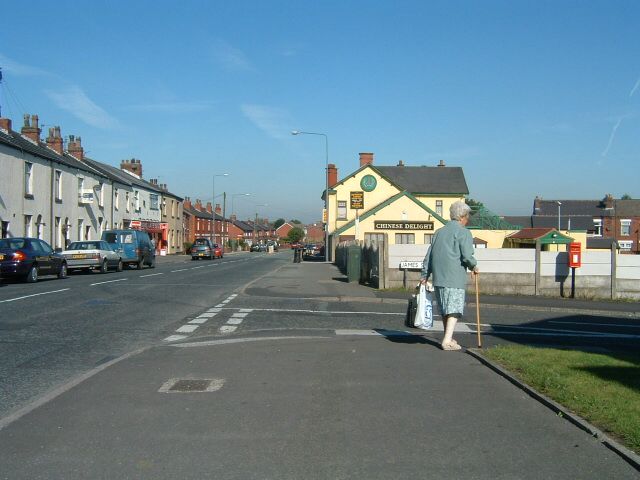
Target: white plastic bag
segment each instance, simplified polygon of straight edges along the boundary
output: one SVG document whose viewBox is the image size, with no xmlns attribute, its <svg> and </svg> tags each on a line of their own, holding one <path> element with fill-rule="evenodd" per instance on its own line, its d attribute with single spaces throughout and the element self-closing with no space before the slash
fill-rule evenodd
<svg viewBox="0 0 640 480">
<path fill-rule="evenodd" d="M 425 285 L 420 285 L 420 289 L 417 298 L 417 309 L 414 324 L 415 328 L 428 329 L 433 327 L 432 293 L 427 289 Z"/>
</svg>

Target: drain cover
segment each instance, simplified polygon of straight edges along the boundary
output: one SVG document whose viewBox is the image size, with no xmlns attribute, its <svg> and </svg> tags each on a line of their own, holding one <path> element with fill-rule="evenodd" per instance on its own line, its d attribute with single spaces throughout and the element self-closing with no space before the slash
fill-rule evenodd
<svg viewBox="0 0 640 480">
<path fill-rule="evenodd" d="M 162 385 L 158 392 L 165 393 L 188 393 L 211 392 L 219 390 L 224 385 L 224 379 L 170 379 Z"/>
</svg>

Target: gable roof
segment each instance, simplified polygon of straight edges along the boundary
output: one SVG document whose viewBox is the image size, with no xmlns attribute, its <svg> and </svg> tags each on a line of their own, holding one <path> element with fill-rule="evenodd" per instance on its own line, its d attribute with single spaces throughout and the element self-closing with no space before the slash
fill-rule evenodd
<svg viewBox="0 0 640 480">
<path fill-rule="evenodd" d="M 359 221 L 361 221 L 376 213 L 385 207 L 393 203 L 402 197 L 407 197 L 444 225 L 448 222 L 442 217 L 421 202 L 407 191 L 402 191 L 386 200 L 359 216 Z M 335 230 L 332 234 L 337 235 L 351 228 L 355 225 L 355 219 L 348 222 L 340 228 Z"/>
<path fill-rule="evenodd" d="M 558 211 L 558 201 L 561 203 L 560 208 L 561 214 L 573 216 L 580 216 L 578 215 L 593 217 L 603 216 L 602 200 L 543 200 L 539 199 L 534 205 L 534 216 L 555 216 L 557 219 Z"/>
<path fill-rule="evenodd" d="M 537 240 L 542 244 L 566 244 L 572 242 L 572 238 L 559 232 L 554 228 L 525 228 L 508 236 L 507 239 L 514 241 L 516 243 L 536 243 Z"/>
<path fill-rule="evenodd" d="M 382 176 L 401 189 L 413 194 L 456 194 L 460 195 L 469 193 L 463 171 L 461 167 L 432 167 L 422 166 L 418 167 L 406 166 L 370 166 Z"/>
</svg>

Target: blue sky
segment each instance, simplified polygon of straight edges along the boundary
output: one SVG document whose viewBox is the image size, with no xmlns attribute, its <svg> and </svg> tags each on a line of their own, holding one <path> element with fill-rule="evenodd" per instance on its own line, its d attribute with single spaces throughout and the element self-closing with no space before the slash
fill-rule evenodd
<svg viewBox="0 0 640 480">
<path fill-rule="evenodd" d="M 3 3 L 0 33 L 0 64 L 5 75 L 0 97 L 3 116 L 12 118 L 18 130 L 24 113 L 38 114 L 45 126 L 61 125 L 63 136 L 80 135 L 88 156 L 116 166 L 124 158 L 141 158 L 145 178 L 158 178 L 177 194 L 210 201 L 213 174 L 230 173 L 215 180 L 216 193 L 252 193 L 249 197 L 235 196 L 234 207 L 240 217 L 296 218 L 308 222 L 321 218 L 325 155 L 323 137 L 289 135 L 295 129 L 328 134 L 330 163 L 337 164 L 340 178 L 358 168 L 358 152 L 374 152 L 377 165 L 436 165 L 441 158 L 448 166 L 463 166 L 471 196 L 501 214 L 530 214 L 535 195 L 550 199 L 600 199 L 607 193 L 640 197 L 640 2 L 634 1 L 278 1 L 40 1 Z"/>
</svg>

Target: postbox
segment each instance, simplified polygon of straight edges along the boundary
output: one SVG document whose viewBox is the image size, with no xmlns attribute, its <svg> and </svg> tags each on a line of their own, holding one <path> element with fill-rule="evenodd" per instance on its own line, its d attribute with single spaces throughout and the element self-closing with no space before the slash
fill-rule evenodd
<svg viewBox="0 0 640 480">
<path fill-rule="evenodd" d="M 581 267 L 581 242 L 572 242 L 569 244 L 568 259 L 568 263 L 569 267 L 574 268 Z"/>
</svg>

